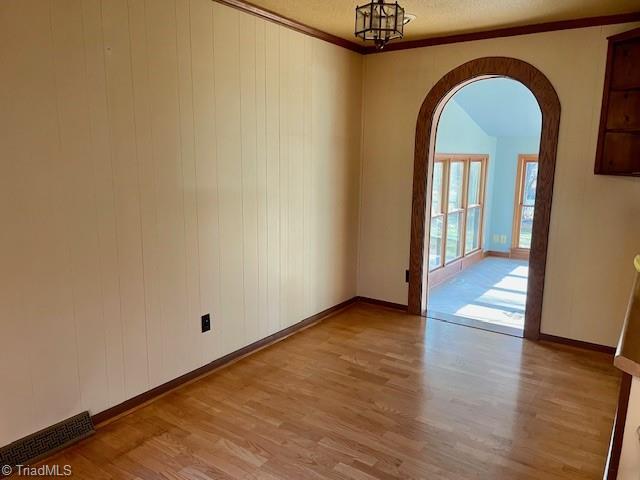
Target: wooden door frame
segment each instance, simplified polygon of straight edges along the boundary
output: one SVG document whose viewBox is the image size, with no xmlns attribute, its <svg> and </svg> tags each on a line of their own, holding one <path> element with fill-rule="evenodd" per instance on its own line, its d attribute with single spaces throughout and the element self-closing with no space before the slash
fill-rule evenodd
<svg viewBox="0 0 640 480">
<path fill-rule="evenodd" d="M 477 80 L 498 77 L 506 77 L 518 81 L 527 87 L 536 98 L 542 113 L 542 127 L 539 154 L 539 165 L 529 266 L 524 334 L 525 338 L 539 340 L 550 219 L 561 107 L 557 93 L 545 75 L 529 63 L 514 58 L 502 57 L 485 57 L 470 61 L 455 68 L 441 78 L 429 92 L 423 102 L 417 119 L 415 141 L 409 272 L 408 311 L 413 314 L 420 315 L 426 314 L 428 258 L 425 254 L 429 239 L 427 216 L 430 206 L 430 199 L 427 194 L 431 191 L 432 166 L 435 153 L 436 132 L 441 113 L 448 100 L 461 88 Z"/>
</svg>

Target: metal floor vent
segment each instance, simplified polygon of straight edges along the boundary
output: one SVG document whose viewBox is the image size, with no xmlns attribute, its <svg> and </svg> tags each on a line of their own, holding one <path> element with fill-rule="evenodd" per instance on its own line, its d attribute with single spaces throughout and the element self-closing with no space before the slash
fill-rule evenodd
<svg viewBox="0 0 640 480">
<path fill-rule="evenodd" d="M 19 465 L 26 465 L 82 439 L 94 433 L 94 428 L 89 412 L 83 412 L 59 423 L 16 441 L 0 449 L 0 466 L 8 465 L 12 467 Z"/>
</svg>

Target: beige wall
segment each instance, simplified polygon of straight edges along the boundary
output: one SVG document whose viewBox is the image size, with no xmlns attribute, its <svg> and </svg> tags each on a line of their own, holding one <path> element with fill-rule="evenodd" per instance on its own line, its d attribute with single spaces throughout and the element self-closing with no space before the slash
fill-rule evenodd
<svg viewBox="0 0 640 480">
<path fill-rule="evenodd" d="M 362 56 L 206 0 L 3 0 L 0 4 L 0 216 L 3 225 L 0 234 L 0 446 L 85 409 L 98 412 L 355 295 L 356 280 Z M 213 332 L 200 334 L 200 314 L 212 313 Z"/>
<path fill-rule="evenodd" d="M 629 400 L 627 416 L 625 426 L 622 449 L 617 480 L 638 480 L 640 477 L 640 378 L 634 377 L 632 383 L 631 392 Z"/>
<path fill-rule="evenodd" d="M 447 72 L 466 61 L 485 56 L 509 56 L 527 61 L 542 71 L 551 81 L 558 93 L 562 108 L 542 321 L 542 332 L 612 346 L 617 340 L 634 274 L 632 258 L 640 249 L 640 179 L 593 176 L 593 170 L 608 36 L 629 29 L 635 25 L 617 25 L 487 40 L 365 56 L 363 168 L 359 254 L 359 295 L 407 304 L 407 286 L 404 281 L 404 270 L 408 268 L 415 122 L 421 103 L 432 86 Z"/>
</svg>

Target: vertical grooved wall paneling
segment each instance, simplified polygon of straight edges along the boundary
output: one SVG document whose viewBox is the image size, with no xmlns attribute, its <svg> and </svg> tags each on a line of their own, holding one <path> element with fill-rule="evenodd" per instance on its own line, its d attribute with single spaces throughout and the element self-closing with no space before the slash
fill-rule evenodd
<svg viewBox="0 0 640 480">
<path fill-rule="evenodd" d="M 1 411 L 12 413 L 0 425 L 0 446 L 82 411 L 99 412 L 356 295 L 355 278 L 359 183 L 362 56 L 209 0 L 7 0 L 0 3 L 0 60 L 3 66 L 0 94 L 1 201 L 4 231 L 0 235 L 0 311 L 3 345 L 0 354 Z M 200 315 L 211 313 L 212 331 L 200 334 Z"/>
</svg>

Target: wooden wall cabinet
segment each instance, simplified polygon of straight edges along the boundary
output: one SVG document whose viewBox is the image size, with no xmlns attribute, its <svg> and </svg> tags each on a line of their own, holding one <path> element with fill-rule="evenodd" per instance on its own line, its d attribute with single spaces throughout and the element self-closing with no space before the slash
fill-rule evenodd
<svg viewBox="0 0 640 480">
<path fill-rule="evenodd" d="M 609 37 L 609 41 L 603 98 L 595 168 L 595 174 L 612 175 L 640 176 L 640 27 L 633 30 Z"/>
</svg>

